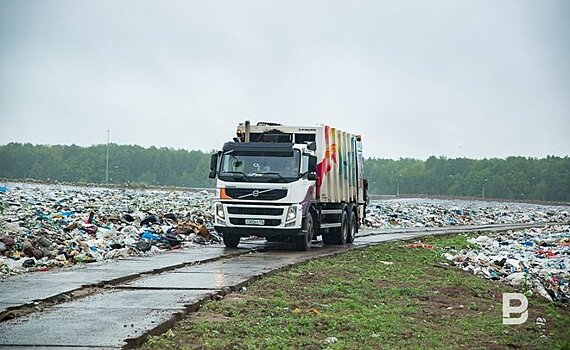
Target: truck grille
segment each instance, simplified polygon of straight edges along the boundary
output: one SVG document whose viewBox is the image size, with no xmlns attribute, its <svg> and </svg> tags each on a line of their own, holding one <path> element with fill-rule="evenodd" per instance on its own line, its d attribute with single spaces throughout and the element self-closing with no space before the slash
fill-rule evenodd
<svg viewBox="0 0 570 350">
<path fill-rule="evenodd" d="M 249 207 L 233 207 L 231 206 L 227 208 L 229 214 L 262 215 L 279 216 L 283 214 L 283 208 L 271 208 Z"/>
<path fill-rule="evenodd" d="M 280 225 L 281 224 L 281 220 L 277 219 L 264 219 L 264 225 L 259 225 L 259 227 L 276 226 Z M 230 223 L 234 225 L 245 225 L 245 219 L 241 218 L 230 218 Z"/>
<path fill-rule="evenodd" d="M 225 191 L 228 196 L 234 199 L 253 200 L 276 200 L 284 198 L 287 194 L 287 190 L 281 189 L 255 189 L 233 188 L 226 188 Z M 257 194 L 257 196 L 254 195 Z"/>
</svg>

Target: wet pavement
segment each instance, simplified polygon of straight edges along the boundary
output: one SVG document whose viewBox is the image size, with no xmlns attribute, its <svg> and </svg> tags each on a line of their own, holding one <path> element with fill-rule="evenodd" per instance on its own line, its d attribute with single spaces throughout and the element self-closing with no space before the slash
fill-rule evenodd
<svg viewBox="0 0 570 350">
<path fill-rule="evenodd" d="M 58 305 L 40 314 L 28 316 L 10 323 L 2 324 L 2 333 L 0 337 L 2 345 L 8 345 L 21 348 L 34 346 L 65 347 L 79 348 L 84 347 L 117 347 L 123 345 L 123 339 L 136 338 L 160 324 L 175 320 L 177 316 L 185 313 L 185 305 L 200 301 L 209 292 L 190 290 L 110 290 L 103 293 L 97 294 L 75 301 Z"/>
<path fill-rule="evenodd" d="M 540 226 L 540 224 L 512 225 L 455 226 L 444 228 L 410 228 L 362 230 L 352 246 L 325 246 L 319 241 L 307 252 L 298 252 L 290 245 L 283 243 L 269 243 L 263 240 L 246 240 L 236 249 L 207 246 L 189 250 L 167 252 L 161 255 L 129 258 L 65 271 L 53 271 L 24 275 L 0 281 L 0 304 L 3 320 L 0 324 L 0 347 L 18 349 L 32 347 L 61 348 L 98 348 L 105 349 L 126 347 L 140 344 L 147 335 L 163 332 L 175 322 L 186 314 L 197 309 L 205 301 L 218 298 L 229 291 L 238 290 L 250 281 L 287 266 L 315 258 L 337 254 L 348 250 L 392 240 L 407 240 L 429 235 L 476 231 L 493 231 Z M 81 296 L 81 291 L 87 291 L 85 296 Z M 96 288 L 89 295 L 89 288 Z"/>
<path fill-rule="evenodd" d="M 237 251 L 229 252 L 225 249 L 220 247 L 200 247 L 189 251 L 173 251 L 150 257 L 134 257 L 105 263 L 97 265 L 85 265 L 80 268 L 15 276 L 9 279 L 0 280 L 0 316 L 15 307 L 31 304 L 37 301 L 42 301 L 53 298 L 61 297 L 62 299 L 69 298 L 68 294 L 83 288 L 109 284 L 135 278 L 144 273 L 160 272 L 165 270 L 172 269 L 199 262 L 206 262 L 210 260 L 233 254 L 241 254 Z"/>
</svg>

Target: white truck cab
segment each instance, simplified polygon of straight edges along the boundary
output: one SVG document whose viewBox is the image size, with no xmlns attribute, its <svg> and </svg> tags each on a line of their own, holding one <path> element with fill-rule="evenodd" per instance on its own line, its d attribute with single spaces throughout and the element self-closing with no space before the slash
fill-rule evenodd
<svg viewBox="0 0 570 350">
<path fill-rule="evenodd" d="M 215 212 L 215 230 L 223 234 L 225 246 L 236 247 L 243 236 L 262 236 L 269 240 L 294 241 L 299 250 L 308 250 L 312 240 L 322 234 L 324 242 L 340 244 L 351 243 L 365 212 L 365 182 L 362 174 L 362 151 L 357 145 L 361 141 L 356 136 L 340 132 L 325 126 L 311 127 L 292 127 L 271 123 L 259 123 L 253 127 L 247 122 L 238 126 L 235 141 L 225 143 L 221 151 L 212 156 L 210 178 L 217 178 Z"/>
</svg>

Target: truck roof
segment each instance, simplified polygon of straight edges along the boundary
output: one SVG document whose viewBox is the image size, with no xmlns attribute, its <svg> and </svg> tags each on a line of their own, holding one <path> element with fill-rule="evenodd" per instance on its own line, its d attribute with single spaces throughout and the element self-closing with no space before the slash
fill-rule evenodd
<svg viewBox="0 0 570 350">
<path fill-rule="evenodd" d="M 293 154 L 293 143 L 265 143 L 251 142 L 247 143 L 239 142 L 228 142 L 224 144 L 222 151 L 225 152 L 232 150 L 239 152 L 249 152 L 258 153 L 261 151 L 268 153 Z"/>
<path fill-rule="evenodd" d="M 297 144 L 301 144 L 316 141 L 317 134 L 322 134 L 324 129 L 336 129 L 326 125 L 304 126 L 294 126 L 282 125 L 277 123 L 267 122 L 260 122 L 255 125 L 250 125 L 249 128 L 252 142 L 291 142 Z M 243 142 L 246 130 L 246 126 L 244 123 L 240 123 L 237 127 L 237 137 Z M 349 133 L 347 134 L 355 136 L 359 142 L 361 138 L 360 135 L 356 135 Z"/>
</svg>

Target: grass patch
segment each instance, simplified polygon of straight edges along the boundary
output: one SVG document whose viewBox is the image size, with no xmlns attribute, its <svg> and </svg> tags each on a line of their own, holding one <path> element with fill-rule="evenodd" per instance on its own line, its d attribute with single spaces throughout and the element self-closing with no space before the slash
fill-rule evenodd
<svg viewBox="0 0 570 350">
<path fill-rule="evenodd" d="M 353 251 L 335 257 L 325 258 L 304 263 L 251 284 L 245 293 L 232 293 L 219 302 L 209 302 L 200 310 L 177 324 L 164 335 L 149 338 L 142 349 L 402 349 L 490 349 L 570 349 L 570 311 L 567 307 L 554 304 L 535 296 L 529 297 L 529 317 L 527 323 L 519 326 L 502 325 L 502 293 L 515 291 L 512 287 L 496 282 L 488 281 L 455 268 L 442 266 L 445 260 L 442 256 L 443 248 L 452 246 L 458 249 L 468 246 L 467 235 L 428 237 L 421 242 L 435 245 L 436 249 L 406 248 L 404 242 L 393 242 Z M 546 318 L 546 326 L 540 326 L 534 321 L 539 317 Z"/>
</svg>

